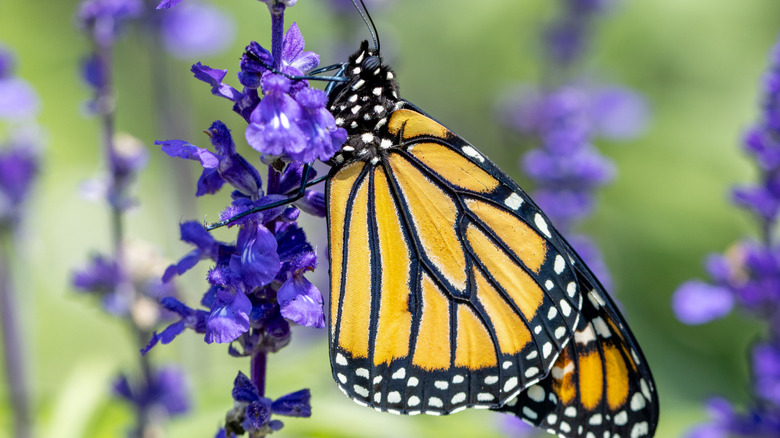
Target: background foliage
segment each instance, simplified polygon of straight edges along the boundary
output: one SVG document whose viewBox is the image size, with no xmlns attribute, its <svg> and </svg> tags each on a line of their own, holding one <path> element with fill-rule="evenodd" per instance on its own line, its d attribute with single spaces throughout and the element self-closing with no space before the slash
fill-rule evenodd
<svg viewBox="0 0 780 438">
<path fill-rule="evenodd" d="M 703 276 L 702 255 L 722 250 L 751 229 L 749 219 L 726 201 L 730 184 L 751 180 L 755 171 L 739 149 L 740 134 L 757 116 L 758 83 L 780 28 L 780 4 L 775 0 L 660 0 L 625 2 L 601 22 L 588 66 L 596 74 L 644 92 L 654 113 L 646 135 L 628 144 L 598 146 L 617 161 L 618 178 L 600 194 L 600 206 L 584 227 L 601 247 L 614 279 L 615 291 L 655 373 L 662 409 L 658 436 L 675 436 L 705 417 L 700 401 L 717 393 L 737 402 L 747 398 L 746 348 L 760 333 L 760 325 L 738 315 L 699 327 L 688 327 L 675 320 L 668 301 L 675 288 L 690 277 Z M 78 62 L 88 50 L 86 39 L 72 26 L 77 0 L 41 1 L 4 0 L 0 5 L 0 40 L 18 55 L 19 76 L 29 81 L 42 96 L 41 124 L 46 128 L 47 143 L 41 180 L 29 209 L 25 239 L 15 265 L 32 380 L 37 430 L 41 436 L 76 437 L 120 436 L 132 415 L 108 393 L 109 381 L 118 368 L 130 365 L 137 347 L 124 328 L 70 288 L 70 270 L 85 261 L 91 248 L 108 248 L 108 214 L 104 205 L 81 199 L 77 187 L 99 170 L 98 124 L 81 110 L 89 92 L 79 79 Z M 540 83 L 538 30 L 552 14 L 556 3 L 544 0 L 478 2 L 462 0 L 398 0 L 373 12 L 385 50 L 396 70 L 404 96 L 471 141 L 520 182 L 526 181 L 515 163 L 523 151 L 495 119 L 496 99 L 516 82 Z M 128 216 L 128 234 L 156 244 L 167 258 L 176 259 L 188 250 L 178 239 L 178 221 L 194 217 L 182 212 L 171 161 L 152 145 L 164 137 L 206 140 L 201 131 L 219 117 L 229 124 L 240 121 L 224 102 L 210 95 L 205 85 L 190 78 L 189 65 L 197 61 L 235 73 L 240 53 L 251 38 L 267 44 L 269 20 L 265 7 L 242 0 L 225 0 L 213 3 L 234 16 L 237 34 L 233 47 L 219 56 L 173 62 L 173 103 L 194 116 L 189 132 L 161 134 L 154 94 L 159 69 L 141 32 L 131 31 L 117 47 L 118 128 L 140 137 L 151 149 L 150 167 L 142 174 L 136 195 L 142 204 Z M 312 388 L 313 418 L 288 420 L 284 436 L 394 436 L 459 437 L 500 435 L 501 416 L 483 411 L 460 413 L 450 417 L 398 417 L 358 407 L 338 391 L 329 370 L 325 332 L 299 328 L 294 345 L 269 359 L 269 397 L 293 386 Z M 167 431 L 169 437 L 212 436 L 231 401 L 230 390 L 237 368 L 246 369 L 247 361 L 228 358 L 220 345 L 207 346 L 191 333 L 151 353 L 158 358 L 180 362 L 189 373 L 195 396 L 193 414 L 173 421 Z M 359 27 L 359 17 L 351 12 L 337 18 L 323 1 L 302 0 L 287 12 L 287 23 L 298 22 L 310 49 L 322 54 L 322 65 L 340 61 L 343 52 L 334 41 L 344 23 Z M 205 285 L 201 269 L 179 283 L 186 296 L 196 300 Z M 215 218 L 225 199 L 199 200 L 194 218 Z M 324 220 L 308 220 L 305 228 L 324 256 Z M 10 429 L 7 400 L 0 400 L 0 438 Z M 327 290 L 326 258 L 314 277 L 323 292 Z M 194 194 L 194 180 L 183 183 Z M 349 45 L 356 48 L 364 31 Z"/>
</svg>

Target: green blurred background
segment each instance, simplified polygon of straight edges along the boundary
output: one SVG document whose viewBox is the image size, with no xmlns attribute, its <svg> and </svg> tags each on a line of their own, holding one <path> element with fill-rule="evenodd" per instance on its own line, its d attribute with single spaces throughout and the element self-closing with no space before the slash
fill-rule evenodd
<svg viewBox="0 0 780 438">
<path fill-rule="evenodd" d="M 780 3 L 775 0 L 659 0 L 622 2 L 600 21 L 587 69 L 604 80 L 625 84 L 645 94 L 653 114 L 646 135 L 630 142 L 597 145 L 617 163 L 618 179 L 600 193 L 597 213 L 582 227 L 601 246 L 627 317 L 652 366 L 662 405 L 658 437 L 675 437 L 706 416 L 701 401 L 716 394 L 744 404 L 750 394 L 746 347 L 762 334 L 763 326 L 737 314 L 704 326 L 688 327 L 676 321 L 670 307 L 670 295 L 683 280 L 703 276 L 702 259 L 709 252 L 722 251 L 741 236 L 756 233 L 751 218 L 728 203 L 730 185 L 751 181 L 757 172 L 739 148 L 742 131 L 758 117 L 759 82 L 780 28 Z M 0 3 L 0 41 L 18 54 L 18 74 L 30 82 L 42 96 L 40 121 L 46 131 L 43 171 L 31 203 L 15 266 L 38 436 L 52 437 L 121 437 L 134 415 L 109 395 L 110 381 L 119 370 L 133 370 L 139 346 L 123 325 L 103 312 L 91 298 L 76 294 L 69 284 L 72 269 L 85 263 L 90 252 L 109 250 L 108 210 L 104 205 L 83 200 L 77 188 L 102 170 L 98 122 L 81 111 L 90 94 L 79 78 L 78 61 L 90 49 L 86 39 L 73 25 L 77 0 L 40 1 L 4 0 Z M 517 82 L 540 82 L 538 32 L 556 11 L 557 2 L 546 0 L 395 0 L 373 11 L 386 53 L 391 57 L 402 87 L 401 94 L 471 141 L 519 181 L 528 184 L 515 163 L 524 151 L 495 119 L 495 99 Z M 270 42 L 269 19 L 265 5 L 247 0 L 224 0 L 214 3 L 235 19 L 237 36 L 232 47 L 219 56 L 170 62 L 173 104 L 192 115 L 190 127 L 180 132 L 162 131 L 155 105 L 153 81 L 159 81 L 148 43 L 140 32 L 129 31 L 117 46 L 118 129 L 139 137 L 150 148 L 150 163 L 136 187 L 140 205 L 127 216 L 128 236 L 155 244 L 168 259 L 179 259 L 189 248 L 178 241 L 178 223 L 185 219 L 214 218 L 227 201 L 227 193 L 195 201 L 196 211 L 182 212 L 183 198 L 194 192 L 194 181 L 185 181 L 186 195 L 178 191 L 171 160 L 152 145 L 154 140 L 175 136 L 205 146 L 204 129 L 217 118 L 239 133 L 245 126 L 226 101 L 210 95 L 207 85 L 192 79 L 188 66 L 196 61 L 229 70 L 227 80 L 236 85 L 237 60 L 248 41 Z M 502 416 L 486 411 L 463 412 L 449 417 L 399 417 L 356 406 L 338 391 L 329 370 L 325 332 L 296 328 L 291 346 L 270 357 L 267 395 L 274 397 L 305 387 L 312 388 L 312 419 L 287 419 L 283 436 L 346 437 L 448 437 L 501 436 Z M 228 357 L 225 345 L 206 345 L 200 336 L 188 332 L 169 345 L 156 347 L 151 354 L 154 363 L 177 362 L 188 371 L 194 398 L 192 414 L 172 421 L 165 429 L 168 437 L 212 436 L 233 402 L 230 393 L 237 370 L 247 371 L 249 361 Z M 354 47 L 367 36 L 356 13 L 335 17 L 326 1 L 302 0 L 286 13 L 287 25 L 297 20 L 310 49 L 322 54 L 322 66 L 341 60 L 334 34 Z M 204 266 L 179 282 L 187 301 L 194 305 L 205 289 Z M 311 241 L 323 251 L 325 220 L 306 219 L 305 226 Z M 9 436 L 11 421 L 7 397 L 0 398 L 0 437 Z M 327 292 L 327 263 L 323 259 L 312 279 Z M 221 230 L 218 237 L 229 239 L 230 234 Z M 257 157 L 242 144 L 247 157 Z M 344 32 L 345 23 L 357 30 Z"/>
</svg>

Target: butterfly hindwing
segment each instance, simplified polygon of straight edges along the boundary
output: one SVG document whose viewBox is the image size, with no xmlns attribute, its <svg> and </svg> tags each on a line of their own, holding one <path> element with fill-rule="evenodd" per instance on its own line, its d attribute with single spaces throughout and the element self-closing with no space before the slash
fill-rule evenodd
<svg viewBox="0 0 780 438">
<path fill-rule="evenodd" d="M 582 318 L 572 340 L 558 358 L 549 376 L 526 390 L 499 410 L 514 413 L 534 425 L 563 436 L 589 438 L 607 436 L 631 437 L 635 438 L 653 436 L 658 418 L 658 401 L 653 379 L 646 361 L 612 300 L 582 264 L 576 264 L 576 270 L 580 287 L 586 297 L 582 307 Z"/>
<path fill-rule="evenodd" d="M 541 212 L 512 180 L 468 143 L 410 105 L 392 112 L 387 125 L 392 142 L 376 164 L 359 160 L 343 163 L 329 180 L 327 188 L 331 259 L 331 354 L 334 376 L 344 392 L 360 403 L 391 412 L 446 414 L 471 406 L 497 407 L 549 373 L 558 354 L 564 349 L 578 323 L 582 298 L 564 245 Z"/>
</svg>

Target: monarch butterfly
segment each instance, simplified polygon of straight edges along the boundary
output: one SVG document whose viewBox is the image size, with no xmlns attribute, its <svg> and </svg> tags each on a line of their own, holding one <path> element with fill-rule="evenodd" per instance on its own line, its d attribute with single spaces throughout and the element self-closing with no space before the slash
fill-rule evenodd
<svg viewBox="0 0 780 438">
<path fill-rule="evenodd" d="M 564 437 L 653 437 L 658 419 L 658 398 L 648 364 L 617 307 L 582 260 L 525 192 L 476 148 L 412 104 L 398 97 L 398 84 L 392 70 L 382 62 L 376 41 L 372 50 L 365 40 L 339 71 L 327 89 L 336 124 L 346 129 L 350 138 L 334 158 L 326 187 L 331 283 L 329 347 L 333 375 L 342 391 L 359 404 L 398 414 L 449 414 L 470 407 L 510 412 L 532 424 Z"/>
</svg>

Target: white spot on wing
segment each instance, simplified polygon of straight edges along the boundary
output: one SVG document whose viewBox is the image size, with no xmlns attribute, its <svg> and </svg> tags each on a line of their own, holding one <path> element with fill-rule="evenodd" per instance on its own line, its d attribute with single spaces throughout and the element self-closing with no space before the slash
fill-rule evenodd
<svg viewBox="0 0 780 438">
<path fill-rule="evenodd" d="M 599 336 L 606 338 L 611 337 L 611 333 L 609 328 L 601 317 L 596 317 L 598 318 L 594 318 L 592 322 L 595 329 Z"/>
<path fill-rule="evenodd" d="M 546 237 L 550 238 L 552 237 L 548 227 L 548 225 L 544 218 L 538 213 L 536 213 L 534 219 L 534 221 L 537 227 Z"/>
<path fill-rule="evenodd" d="M 477 400 L 482 402 L 486 402 L 493 401 L 495 398 L 492 394 L 488 393 L 478 393 L 477 396 Z"/>
<path fill-rule="evenodd" d="M 555 259 L 554 266 L 554 270 L 556 274 L 560 275 L 563 271 L 565 267 L 565 261 L 562 256 L 558 254 Z"/>
<path fill-rule="evenodd" d="M 397 391 L 393 391 L 388 394 L 387 401 L 390 403 L 397 403 L 401 402 L 402 399 L 400 393 Z"/>
<path fill-rule="evenodd" d="M 444 406 L 442 400 L 436 397 L 430 397 L 428 400 L 428 405 L 434 407 L 440 408 Z"/>
<path fill-rule="evenodd" d="M 343 354 L 339 353 L 337 353 L 335 360 L 335 361 L 338 365 L 345 366 L 348 364 L 347 360 Z"/>
<path fill-rule="evenodd" d="M 518 381 L 519 380 L 515 377 L 510 377 L 512 378 L 507 379 L 503 387 L 504 392 L 509 392 L 513 390 L 517 387 Z"/>
<path fill-rule="evenodd" d="M 391 377 L 394 379 L 401 379 L 405 378 L 405 368 L 400 368 L 394 373 L 393 373 Z"/>
<path fill-rule="evenodd" d="M 615 415 L 614 419 L 614 423 L 617 425 L 622 426 L 626 424 L 627 424 L 628 418 L 626 411 L 620 411 L 619 413 Z"/>
<path fill-rule="evenodd" d="M 648 422 L 643 421 L 643 422 L 636 423 L 633 427 L 631 431 L 631 438 L 638 438 L 644 436 L 646 436 L 649 432 Z"/>
<path fill-rule="evenodd" d="M 528 406 L 524 406 L 522 410 L 522 414 L 528 418 L 532 420 L 536 420 L 538 418 L 538 414 L 530 408 Z"/>
<path fill-rule="evenodd" d="M 417 406 L 420 404 L 420 400 L 419 397 L 412 395 L 407 401 L 407 405 L 412 407 Z"/>
<path fill-rule="evenodd" d="M 552 351 L 552 345 L 550 342 L 546 342 L 543 346 L 542 348 L 542 352 L 543 356 L 545 359 L 550 356 L 550 355 Z"/>
<path fill-rule="evenodd" d="M 407 385 L 412 387 L 416 387 L 418 385 L 419 381 L 416 377 L 410 377 L 407 382 Z"/>
<path fill-rule="evenodd" d="M 526 395 L 532 400 L 538 403 L 543 402 L 545 397 L 545 392 L 543 388 L 539 385 L 533 385 L 526 391 Z"/>
<path fill-rule="evenodd" d="M 466 400 L 466 396 L 467 397 L 465 392 L 459 392 L 452 397 L 451 402 L 452 404 L 456 404 L 461 403 Z"/>
<path fill-rule="evenodd" d="M 354 392 L 361 396 L 362 397 L 367 397 L 369 393 L 368 389 L 359 385 L 354 385 L 353 388 Z"/>
<path fill-rule="evenodd" d="M 445 390 L 449 387 L 449 383 L 446 381 L 436 381 L 435 380 L 434 385 L 437 389 L 444 390 Z"/>
<path fill-rule="evenodd" d="M 478 161 L 483 162 L 485 161 L 484 157 L 474 148 L 471 146 L 467 145 L 462 148 L 463 152 L 467 155 L 478 160 Z"/>
<path fill-rule="evenodd" d="M 522 205 L 523 201 L 523 200 L 520 196 L 515 193 L 511 193 L 505 200 L 504 203 L 511 209 L 516 210 Z"/>
<path fill-rule="evenodd" d="M 484 380 L 485 384 L 490 385 L 494 384 L 498 382 L 498 376 L 487 376 Z"/>
<path fill-rule="evenodd" d="M 579 344 L 587 344 L 596 340 L 595 333 L 591 325 L 589 323 L 583 331 L 575 332 L 574 337 L 575 342 Z"/>
<path fill-rule="evenodd" d="M 630 406 L 633 411 L 638 411 L 644 408 L 646 405 L 645 399 L 642 394 L 638 392 L 639 393 L 635 393 L 631 400 Z"/>
<path fill-rule="evenodd" d="M 359 369 L 355 370 L 355 374 L 359 377 L 366 378 L 366 380 L 369 376 L 369 371 L 365 368 L 357 368 Z"/>
</svg>

